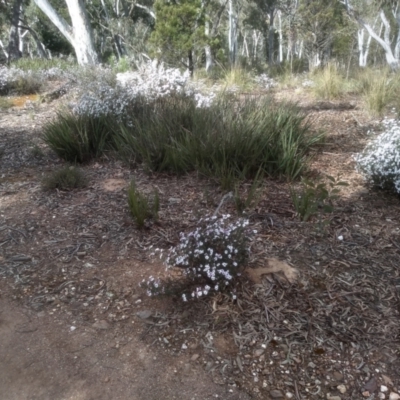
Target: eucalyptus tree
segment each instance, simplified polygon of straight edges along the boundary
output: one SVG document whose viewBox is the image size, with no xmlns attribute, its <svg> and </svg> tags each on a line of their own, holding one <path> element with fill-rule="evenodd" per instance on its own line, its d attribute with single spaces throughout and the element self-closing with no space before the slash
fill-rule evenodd
<svg viewBox="0 0 400 400">
<path fill-rule="evenodd" d="M 93 33 L 91 25 L 86 10 L 84 0 L 65 0 L 71 22 L 69 24 L 56 10 L 48 0 L 34 0 L 35 3 L 57 28 L 72 46 L 76 54 L 77 62 L 81 65 L 87 64 L 92 65 L 97 64 L 99 60 L 94 44 Z"/>
<path fill-rule="evenodd" d="M 192 76 L 194 71 L 195 61 L 195 57 L 200 55 L 204 48 L 206 42 L 205 29 L 205 12 L 200 0 L 189 0 L 175 1 L 157 0 L 155 4 L 156 21 L 154 30 L 151 36 L 151 41 L 155 48 L 155 54 L 159 59 L 176 64 L 177 62 L 187 68 Z"/>
<path fill-rule="evenodd" d="M 361 28 L 365 29 L 368 33 L 384 51 L 387 64 L 393 69 L 397 70 L 400 66 L 400 9 L 398 1 L 384 0 L 378 3 L 370 0 L 339 0 L 344 5 L 349 16 L 357 22 Z M 372 9 L 374 16 L 373 20 L 381 23 L 375 24 L 371 23 L 369 18 Z M 381 26 L 379 30 L 376 27 Z"/>
<path fill-rule="evenodd" d="M 308 60 L 310 70 L 311 70 L 326 63 L 331 57 L 334 40 L 340 31 L 343 21 L 343 12 L 342 7 L 338 4 L 336 0 L 301 0 L 298 11 L 300 13 L 299 24 L 299 32 L 304 42 L 305 54 Z"/>
</svg>

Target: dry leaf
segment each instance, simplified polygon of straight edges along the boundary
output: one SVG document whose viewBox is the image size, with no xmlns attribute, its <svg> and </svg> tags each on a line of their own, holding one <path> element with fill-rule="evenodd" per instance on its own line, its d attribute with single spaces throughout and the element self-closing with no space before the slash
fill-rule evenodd
<svg viewBox="0 0 400 400">
<path fill-rule="evenodd" d="M 255 283 L 261 283 L 262 279 L 262 275 L 281 272 L 285 275 L 286 279 L 292 284 L 297 278 L 298 273 L 297 269 L 291 267 L 287 263 L 274 258 L 265 260 L 267 261 L 267 266 L 255 268 L 247 268 L 246 271 L 250 279 Z"/>
</svg>

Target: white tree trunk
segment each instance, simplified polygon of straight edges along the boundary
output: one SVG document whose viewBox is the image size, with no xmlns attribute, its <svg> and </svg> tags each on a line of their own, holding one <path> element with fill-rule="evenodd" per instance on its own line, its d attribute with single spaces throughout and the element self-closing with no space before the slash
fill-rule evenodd
<svg viewBox="0 0 400 400">
<path fill-rule="evenodd" d="M 229 49 L 230 61 L 232 66 L 236 63 L 237 49 L 237 19 L 236 10 L 233 4 L 234 0 L 229 0 Z"/>
<path fill-rule="evenodd" d="M 349 3 L 349 0 L 340 0 L 346 7 L 348 12 L 362 27 L 366 29 L 369 35 L 381 46 L 385 53 L 386 60 L 389 66 L 394 70 L 400 68 L 400 62 L 398 54 L 400 53 L 400 43 L 396 42 L 395 50 L 398 43 L 399 49 L 396 57 L 396 52 L 397 51 L 393 52 L 391 47 L 390 32 L 390 23 L 387 19 L 383 9 L 380 10 L 379 15 L 380 18 L 384 27 L 384 31 L 383 40 L 375 31 L 373 26 L 363 20 L 360 16 Z M 398 19 L 396 14 L 396 22 L 400 24 L 400 15 Z M 398 26 L 400 29 L 400 25 Z"/>
<path fill-rule="evenodd" d="M 214 60 L 211 47 L 208 43 L 205 46 L 206 66 L 205 68 L 207 73 L 208 73 L 213 69 L 214 65 Z M 210 24 L 208 19 L 206 19 L 205 24 L 205 36 L 210 39 Z"/>
<path fill-rule="evenodd" d="M 359 66 L 363 68 L 367 66 L 367 61 L 372 37 L 369 35 L 366 43 L 364 46 L 364 37 L 365 29 L 363 28 L 359 30 L 358 31 L 357 35 L 358 37 L 359 60 Z"/>
<path fill-rule="evenodd" d="M 281 12 L 279 9 L 278 14 L 278 26 L 279 44 L 279 63 L 282 63 L 283 61 L 283 42 L 282 27 L 282 23 Z"/>
<path fill-rule="evenodd" d="M 72 23 L 72 27 L 57 13 L 51 5 L 48 0 L 33 0 L 37 5 L 46 15 L 59 30 L 64 37 L 68 40 L 73 47 L 76 55 L 77 61 L 81 66 L 86 64 L 93 65 L 98 63 L 98 57 L 94 47 L 92 31 L 88 17 L 85 8 L 83 0 L 65 0 Z"/>
</svg>

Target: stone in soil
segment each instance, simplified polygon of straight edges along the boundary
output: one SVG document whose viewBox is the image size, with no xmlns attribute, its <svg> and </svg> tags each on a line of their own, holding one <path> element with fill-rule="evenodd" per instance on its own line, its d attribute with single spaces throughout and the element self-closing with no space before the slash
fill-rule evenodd
<svg viewBox="0 0 400 400">
<path fill-rule="evenodd" d="M 283 393 L 279 390 L 272 390 L 271 389 L 270 394 L 273 399 L 279 399 L 284 397 Z"/>
<path fill-rule="evenodd" d="M 373 377 L 364 385 L 363 390 L 363 391 L 367 391 L 370 393 L 372 393 L 376 391 L 378 387 L 378 385 L 377 381 L 375 377 Z"/>
<path fill-rule="evenodd" d="M 110 324 L 106 321 L 105 320 L 101 320 L 96 322 L 92 325 L 93 327 L 93 328 L 101 330 L 106 330 L 110 328 Z"/>
<path fill-rule="evenodd" d="M 394 392 L 391 392 L 389 396 L 389 400 L 398 400 L 400 399 L 400 395 Z"/>
</svg>

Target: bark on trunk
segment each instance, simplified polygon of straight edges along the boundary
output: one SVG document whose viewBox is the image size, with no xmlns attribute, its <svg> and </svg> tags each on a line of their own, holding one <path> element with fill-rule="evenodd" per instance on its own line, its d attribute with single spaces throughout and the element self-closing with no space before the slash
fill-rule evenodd
<svg viewBox="0 0 400 400">
<path fill-rule="evenodd" d="M 48 0 L 33 0 L 38 6 L 58 29 L 61 33 L 70 43 L 73 47 L 76 55 L 77 61 L 81 66 L 86 64 L 93 65 L 98 64 L 99 60 L 94 45 L 92 30 L 90 24 L 85 8 L 83 0 L 65 0 L 68 8 L 72 23 L 72 27 L 57 13 L 51 5 Z"/>
<path fill-rule="evenodd" d="M 12 14 L 11 26 L 9 34 L 8 55 L 8 63 L 14 60 L 16 60 L 22 57 L 22 55 L 19 49 L 19 42 L 20 40 L 18 27 L 20 16 L 22 4 L 22 0 L 15 0 L 13 5 Z"/>
<path fill-rule="evenodd" d="M 193 79 L 194 70 L 193 55 L 192 50 L 189 50 L 188 53 L 188 67 L 191 79 L 192 77 Z"/>
</svg>

